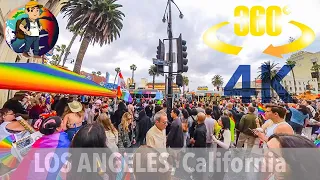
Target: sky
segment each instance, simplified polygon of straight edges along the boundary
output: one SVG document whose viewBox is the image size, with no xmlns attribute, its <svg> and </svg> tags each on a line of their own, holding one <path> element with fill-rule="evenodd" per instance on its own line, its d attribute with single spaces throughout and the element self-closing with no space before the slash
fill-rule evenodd
<svg viewBox="0 0 320 180">
<path fill-rule="evenodd" d="M 316 19 L 320 16 L 320 0 L 267 0 L 226 0 L 222 1 L 212 0 L 174 0 L 184 15 L 183 19 L 179 19 L 179 12 L 173 4 L 172 8 L 173 30 L 173 36 L 178 37 L 180 33 L 187 42 L 189 64 L 189 72 L 182 74 L 189 77 L 189 91 L 196 90 L 198 86 L 208 86 L 210 90 L 214 89 L 211 80 L 214 75 L 218 74 L 222 76 L 225 85 L 239 65 L 251 65 L 251 75 L 253 80 L 257 75 L 258 67 L 264 62 L 269 61 L 279 63 L 281 67 L 290 55 L 285 55 L 282 59 L 267 55 L 261 52 L 271 44 L 276 45 L 287 44 L 289 37 L 299 38 L 301 34 L 301 30 L 287 23 L 292 20 L 305 24 L 316 32 L 316 40 L 308 47 L 303 50 L 313 52 L 318 52 L 320 44 L 320 27 L 319 23 Z M 96 45 L 94 46 L 90 45 L 84 58 L 82 70 L 88 72 L 97 71 L 101 71 L 104 76 L 106 72 L 110 72 L 110 81 L 114 81 L 115 73 L 114 69 L 119 66 L 125 79 L 131 77 L 130 65 L 134 63 L 137 67 L 134 78 L 138 85 L 141 78 L 148 78 L 148 82 L 152 82 L 152 78 L 148 74 L 148 69 L 152 64 L 152 60 L 156 55 L 156 48 L 158 45 L 158 39 L 163 39 L 167 38 L 167 24 L 162 22 L 167 0 L 141 0 L 137 1 L 129 0 L 119 0 L 118 3 L 124 6 L 120 9 L 125 15 L 120 38 L 109 45 L 102 46 Z M 288 6 L 291 13 L 288 15 L 283 15 L 282 22 L 282 34 L 276 37 L 265 35 L 258 37 L 248 35 L 244 37 L 235 36 L 233 28 L 234 17 L 234 8 L 240 5 L 244 5 L 250 7 L 259 5 L 266 8 L 273 5 L 281 7 Z M 224 27 L 218 31 L 217 35 L 218 39 L 226 43 L 243 47 L 243 49 L 237 56 L 225 54 L 212 49 L 205 44 L 202 38 L 204 32 L 212 26 L 225 21 L 231 22 L 228 26 Z M 65 29 L 67 22 L 67 18 L 63 18 L 63 13 L 57 17 L 60 28 L 60 33 L 57 45 L 66 44 L 70 42 L 72 35 L 69 31 Z M 75 60 L 81 43 L 78 38 L 72 47 L 69 57 Z M 160 76 L 156 78 L 156 82 L 164 82 L 164 76 Z M 68 68 L 73 70 L 73 64 L 67 63 Z"/>
</svg>

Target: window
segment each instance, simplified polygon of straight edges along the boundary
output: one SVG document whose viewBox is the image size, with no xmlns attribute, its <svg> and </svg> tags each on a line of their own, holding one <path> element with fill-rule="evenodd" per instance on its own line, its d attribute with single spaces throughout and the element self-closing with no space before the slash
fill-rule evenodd
<svg viewBox="0 0 320 180">
<path fill-rule="evenodd" d="M 290 87 L 290 91 L 292 91 L 292 87 Z"/>
<path fill-rule="evenodd" d="M 299 85 L 301 85 L 301 82 L 299 82 Z"/>
<path fill-rule="evenodd" d="M 302 91 L 302 88 L 300 87 L 299 86 L 299 90 Z"/>
</svg>

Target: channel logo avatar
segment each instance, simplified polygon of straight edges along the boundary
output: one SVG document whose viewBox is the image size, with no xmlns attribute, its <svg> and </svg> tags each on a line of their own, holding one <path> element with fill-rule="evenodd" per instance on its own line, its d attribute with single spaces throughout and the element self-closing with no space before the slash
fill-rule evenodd
<svg viewBox="0 0 320 180">
<path fill-rule="evenodd" d="M 281 16 L 284 14 L 287 15 L 291 13 L 287 6 L 283 8 L 276 6 L 270 6 L 266 8 L 262 6 L 253 6 L 251 9 L 245 6 L 239 6 L 235 8 L 234 13 L 235 18 L 239 19 L 241 21 L 234 24 L 234 31 L 235 35 L 240 36 L 246 36 L 250 34 L 253 36 L 262 36 L 266 34 L 270 36 L 279 36 L 282 32 Z M 301 23 L 292 20 L 288 23 L 295 26 L 301 30 L 301 36 L 292 43 L 279 46 L 273 46 L 271 43 L 263 52 L 263 53 L 280 58 L 282 58 L 282 55 L 301 50 L 309 46 L 315 39 L 315 34 L 313 30 L 307 26 Z M 209 28 L 204 34 L 203 37 L 205 44 L 215 50 L 228 54 L 238 55 L 241 51 L 243 47 L 233 45 L 225 43 L 219 40 L 216 35 L 217 31 L 231 22 L 223 22 Z"/>
</svg>

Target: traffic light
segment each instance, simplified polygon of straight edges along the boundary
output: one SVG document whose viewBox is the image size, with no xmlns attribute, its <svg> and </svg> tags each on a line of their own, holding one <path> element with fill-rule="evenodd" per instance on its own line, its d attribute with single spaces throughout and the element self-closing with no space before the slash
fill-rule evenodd
<svg viewBox="0 0 320 180">
<path fill-rule="evenodd" d="M 164 60 L 165 58 L 165 47 L 163 42 L 159 39 L 159 45 L 157 47 L 157 53 L 156 58 L 159 60 Z"/>
<path fill-rule="evenodd" d="M 187 55 L 188 55 L 186 51 L 187 51 L 186 41 L 182 39 L 182 35 L 180 34 L 179 38 L 177 40 L 177 71 L 179 73 L 187 72 L 188 70 L 188 65 L 187 67 L 188 62 Z"/>
<path fill-rule="evenodd" d="M 177 86 L 182 87 L 183 85 L 183 76 L 181 74 L 177 74 L 176 78 L 176 82 Z"/>
<path fill-rule="evenodd" d="M 160 74 L 164 73 L 164 67 L 165 51 L 165 47 L 163 42 L 159 39 L 159 45 L 157 47 L 157 53 L 156 58 L 158 61 L 156 62 L 159 62 L 155 64 L 157 68 L 157 73 L 161 73 Z"/>
</svg>

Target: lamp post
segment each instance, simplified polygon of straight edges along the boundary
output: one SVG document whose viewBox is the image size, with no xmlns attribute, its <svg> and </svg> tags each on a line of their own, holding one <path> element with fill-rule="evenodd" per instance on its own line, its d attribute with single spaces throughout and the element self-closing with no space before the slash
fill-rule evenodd
<svg viewBox="0 0 320 180">
<path fill-rule="evenodd" d="M 163 22 L 165 23 L 167 20 L 168 18 L 168 23 L 167 30 L 169 42 L 169 57 L 168 62 L 169 70 L 167 84 L 168 88 L 167 89 L 167 115 L 169 120 L 171 120 L 171 118 L 170 114 L 172 109 L 173 103 L 173 88 L 172 84 L 173 80 L 173 59 L 172 54 L 173 56 L 173 44 L 172 39 L 173 41 L 172 28 L 172 20 L 171 3 L 172 3 L 176 6 L 180 13 L 179 17 L 182 19 L 184 15 L 182 13 L 179 8 L 173 0 L 168 0 L 164 15 L 162 21 Z M 168 8 L 168 12 L 167 17 L 166 19 L 166 14 Z"/>
</svg>

